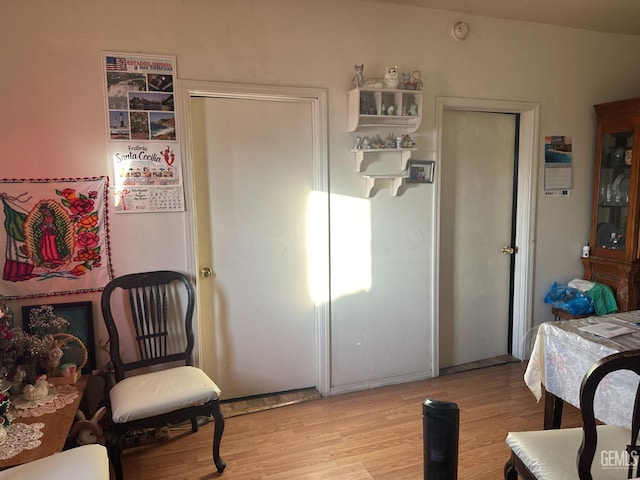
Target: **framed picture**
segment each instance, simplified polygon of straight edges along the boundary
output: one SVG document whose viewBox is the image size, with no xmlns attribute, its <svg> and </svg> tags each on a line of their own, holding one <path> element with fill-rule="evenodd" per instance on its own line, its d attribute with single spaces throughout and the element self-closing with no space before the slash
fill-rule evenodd
<svg viewBox="0 0 640 480">
<path fill-rule="evenodd" d="M 407 183 L 433 183 L 434 171 L 434 161 L 409 160 L 408 165 L 408 176 Z"/>
<path fill-rule="evenodd" d="M 46 305 L 51 305 L 55 314 L 64 318 L 69 321 L 69 329 L 66 333 L 73 335 L 80 339 L 87 350 L 88 357 L 87 362 L 83 368 L 81 373 L 89 373 L 96 368 L 96 360 L 93 324 L 92 305 L 91 301 L 82 302 L 51 304 L 47 303 Z M 28 333 L 32 333 L 29 324 L 30 313 L 32 309 L 41 307 L 44 305 L 28 305 L 22 307 L 23 329 Z"/>
</svg>

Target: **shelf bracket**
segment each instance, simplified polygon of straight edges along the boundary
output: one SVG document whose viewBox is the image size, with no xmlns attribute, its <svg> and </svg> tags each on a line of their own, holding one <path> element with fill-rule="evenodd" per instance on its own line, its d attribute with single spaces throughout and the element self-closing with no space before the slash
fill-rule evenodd
<svg viewBox="0 0 640 480">
<path fill-rule="evenodd" d="M 364 151 L 360 150 L 356 151 L 355 152 L 356 168 L 356 172 L 361 172 L 362 170 L 362 164 L 364 160 Z"/>
<path fill-rule="evenodd" d="M 401 155 L 401 170 L 407 170 L 408 164 L 409 159 L 411 158 L 412 150 L 402 150 Z"/>
<path fill-rule="evenodd" d="M 405 178 L 407 178 L 406 176 L 384 175 L 365 175 L 362 177 L 366 180 L 365 193 L 366 197 L 370 198 L 377 179 L 383 179 L 390 180 L 392 184 L 392 196 L 398 196 L 399 190 L 402 185 Z"/>
<path fill-rule="evenodd" d="M 392 195 L 394 196 L 398 196 L 398 193 L 401 186 L 402 186 L 404 177 L 396 177 L 392 179 L 393 183 Z"/>
<path fill-rule="evenodd" d="M 368 176 L 370 177 L 365 177 L 366 183 L 365 190 L 366 188 L 365 195 L 367 198 L 371 197 L 371 193 L 375 185 L 375 177 L 374 177 Z"/>
</svg>

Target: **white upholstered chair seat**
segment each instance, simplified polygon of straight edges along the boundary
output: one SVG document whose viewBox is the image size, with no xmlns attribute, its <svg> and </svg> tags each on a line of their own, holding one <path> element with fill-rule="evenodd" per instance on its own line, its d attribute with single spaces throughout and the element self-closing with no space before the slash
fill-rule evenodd
<svg viewBox="0 0 640 480">
<path fill-rule="evenodd" d="M 5 470 L 0 472 L 0 480 L 19 480 L 36 479 L 59 480 L 81 479 L 102 480 L 109 480 L 110 476 L 109 469 L 109 461 L 106 448 L 101 445 L 93 444 L 70 449 L 65 451 Z"/>
<path fill-rule="evenodd" d="M 568 428 L 563 429 L 536 431 L 512 432 L 507 435 L 506 442 L 511 449 L 538 480 L 579 480 L 576 464 L 578 450 L 582 441 L 583 433 L 583 428 Z M 621 480 L 627 478 L 627 468 L 623 466 L 601 464 L 613 463 L 612 458 L 608 452 L 616 452 L 621 458 L 631 437 L 630 431 L 622 427 L 611 425 L 597 426 L 597 448 L 593 461 L 591 471 L 594 479 L 601 480 Z M 605 452 L 605 462 L 603 462 L 601 452 Z"/>
<path fill-rule="evenodd" d="M 138 375 L 126 378 L 115 384 L 109 393 L 112 412 L 112 418 L 115 423 L 123 423 L 154 416 L 196 405 L 201 405 L 211 400 L 217 399 L 222 391 L 202 370 L 192 366 L 181 366 L 160 371 Z"/>
</svg>

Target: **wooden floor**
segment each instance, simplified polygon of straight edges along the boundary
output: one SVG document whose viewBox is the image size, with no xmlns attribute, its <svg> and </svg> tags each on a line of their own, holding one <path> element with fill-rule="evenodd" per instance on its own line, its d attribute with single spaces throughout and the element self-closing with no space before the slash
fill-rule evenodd
<svg viewBox="0 0 640 480">
<path fill-rule="evenodd" d="M 126 479 L 145 480 L 182 479 L 261 480 L 390 480 L 423 480 L 423 431 L 422 402 L 427 398 L 457 402 L 460 409 L 459 479 L 489 480 L 502 478 L 502 468 L 510 453 L 504 441 L 509 430 L 538 430 L 542 427 L 543 410 L 523 382 L 524 363 L 512 363 L 443 376 L 436 378 L 325 398 L 227 419 L 221 451 L 228 468 L 221 476 L 217 474 L 211 458 L 212 423 L 206 424 L 194 435 L 186 427 L 172 431 L 168 440 L 124 450 L 124 471 Z M 566 405 L 563 426 L 578 426 L 580 422 L 578 410 Z"/>
<path fill-rule="evenodd" d="M 302 389 L 270 394 L 247 397 L 225 401 L 221 401 L 221 410 L 225 418 L 230 418 L 234 416 L 248 414 L 291 405 L 321 398 L 321 396 L 315 388 Z"/>
</svg>

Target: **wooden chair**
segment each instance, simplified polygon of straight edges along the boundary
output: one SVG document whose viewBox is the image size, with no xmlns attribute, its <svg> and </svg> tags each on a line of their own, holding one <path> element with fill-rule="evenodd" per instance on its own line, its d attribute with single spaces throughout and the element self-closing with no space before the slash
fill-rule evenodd
<svg viewBox="0 0 640 480">
<path fill-rule="evenodd" d="M 640 429 L 640 385 L 636 392 L 631 429 L 612 425 L 597 425 L 594 413 L 594 397 L 599 384 L 607 374 L 620 370 L 631 370 L 640 376 L 640 349 L 616 353 L 602 359 L 594 364 L 584 377 L 581 385 L 580 402 L 583 427 L 524 432 L 509 432 L 506 441 L 512 451 L 511 457 L 506 463 L 504 469 L 504 480 L 516 480 L 518 475 L 524 479 L 578 480 L 600 480 L 634 478 L 634 471 L 637 467 L 640 448 L 638 444 L 638 433 Z M 628 462 L 628 469 L 617 465 L 608 465 L 600 459 L 616 455 Z M 624 455 L 625 450 L 629 455 L 630 461 Z"/>
<path fill-rule="evenodd" d="M 114 432 L 108 444 L 110 457 L 117 480 L 123 479 L 121 455 L 123 436 L 134 429 L 157 428 L 190 420 L 193 433 L 198 430 L 198 417 L 214 417 L 213 459 L 218 472 L 222 473 L 226 466 L 220 456 L 220 443 L 224 428 L 224 419 L 219 406 L 220 388 L 200 369 L 192 366 L 192 354 L 194 343 L 192 321 L 195 297 L 193 286 L 187 277 L 177 272 L 167 271 L 157 271 L 120 276 L 108 283 L 102 292 L 101 307 L 110 342 L 110 355 L 115 375 L 115 383 L 108 393 Z M 142 368 L 144 372 L 133 375 L 127 375 Z"/>
</svg>

